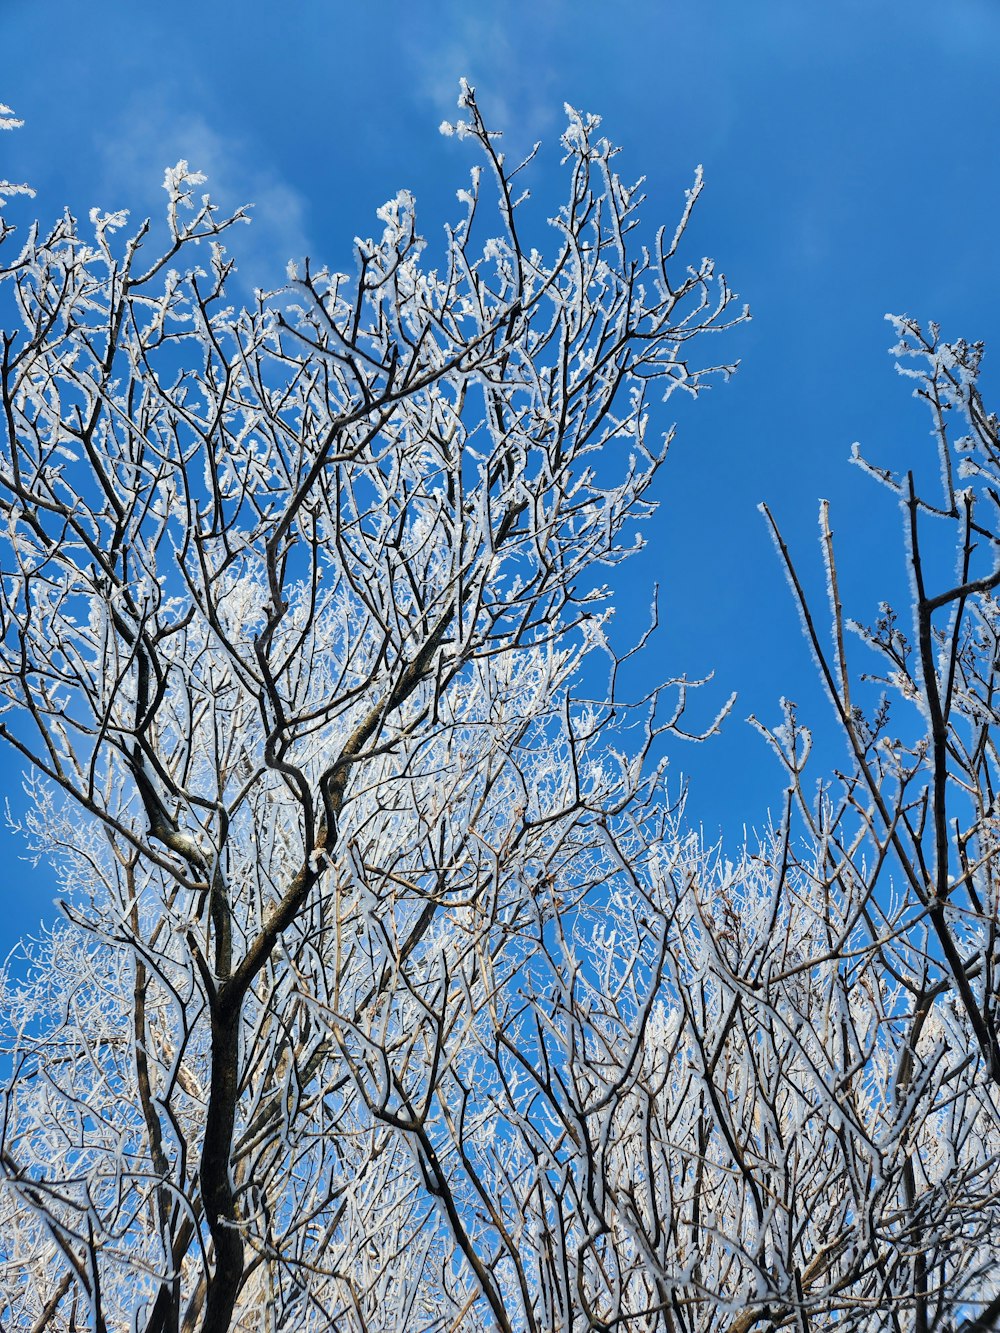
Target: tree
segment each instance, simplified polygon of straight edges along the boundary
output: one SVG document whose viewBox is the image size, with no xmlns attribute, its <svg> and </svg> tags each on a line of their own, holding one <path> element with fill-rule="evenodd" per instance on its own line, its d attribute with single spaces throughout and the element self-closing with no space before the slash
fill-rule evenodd
<svg viewBox="0 0 1000 1333">
<path fill-rule="evenodd" d="M 974 543 L 997 544 L 966 490 L 933 507 L 903 486 L 913 533 L 932 511 L 957 524 L 964 565 L 950 592 L 927 593 L 915 534 L 917 652 L 888 610 L 866 639 L 887 660 L 886 688 L 919 705 L 928 737 L 896 737 L 848 669 L 829 524 L 823 530 L 836 623 L 832 658 L 800 602 L 851 752 L 851 768 L 812 797 L 802 779 L 810 738 L 792 709 L 769 735 L 789 775 L 784 819 L 734 860 L 701 844 L 665 793 L 661 741 L 687 728 L 683 679 L 627 704 L 598 570 L 627 557 L 666 449 L 652 442 L 646 395 L 703 387 L 687 343 L 731 322 L 732 293 L 708 263 L 674 273 L 700 177 L 672 235 L 635 245 L 639 191 L 620 182 L 595 119 L 570 111 L 553 259 L 528 246 L 518 178 L 463 87 L 463 124 L 493 182 L 474 173 L 440 267 L 429 270 L 407 194 L 382 208 L 382 239 L 358 242 L 355 277 L 305 267 L 247 310 L 227 305 L 226 227 L 184 163 L 167 173 L 169 241 L 151 260 L 149 224 L 124 241 L 125 215 L 93 213 L 86 239 L 69 216 L 25 241 L 1 271 L 13 324 L 3 340 L 1 736 L 31 764 L 28 836 L 63 876 L 65 918 L 4 978 L 9 1068 L 0 1138 L 0 1287 L 12 1326 L 51 1329 L 668 1330 L 989 1328 L 1000 1310 L 991 1243 L 998 1219 L 993 768 L 994 572 L 976 574 Z M 1000 494 L 997 422 L 981 410 L 977 351 L 905 328 L 949 460 L 946 409 L 969 416 L 967 461 L 984 496 Z M 490 196 L 499 202 L 500 238 L 478 239 Z"/>
<path fill-rule="evenodd" d="M 687 363 L 689 341 L 724 324 L 733 296 L 707 260 L 674 276 L 673 261 L 701 184 L 690 191 L 676 232 L 634 249 L 638 191 L 620 182 L 595 119 L 571 112 L 563 142 L 569 183 L 552 262 L 522 244 L 514 178 L 466 87 L 459 133 L 479 146 L 499 207 L 501 235 L 480 241 L 481 167 L 475 169 L 440 270 L 425 266 L 411 198 L 403 192 L 381 209 L 382 238 L 358 243 L 355 277 L 305 266 L 284 292 L 243 310 L 226 305 L 226 227 L 185 162 L 167 172 L 169 240 L 153 258 L 149 224 L 121 242 L 126 215 L 91 213 L 92 238 L 65 215 L 46 236 L 34 229 L 1 273 L 18 326 L 2 338 L 6 432 L 0 734 L 33 766 L 38 847 L 60 849 L 68 919 L 37 956 L 35 987 L 8 994 L 15 1029 L 2 1154 L 8 1215 L 5 1290 L 20 1323 L 156 1328 L 484 1326 L 550 1322 L 559 1301 L 589 1299 L 543 1237 L 553 1207 L 583 1280 L 593 1186 L 552 1180 L 572 1130 L 541 1107 L 518 1065 L 578 1020 L 571 937 L 624 911 L 639 950 L 614 1000 L 631 1022 L 644 1007 L 656 936 L 602 882 L 643 805 L 642 755 L 662 727 L 650 702 L 639 756 L 615 758 L 606 739 L 629 710 L 570 699 L 586 660 L 603 647 L 608 607 L 594 570 L 621 560 L 666 446 L 647 442 L 647 392 L 698 391 L 707 372 Z M 568 1050 L 550 1073 L 555 1089 L 574 1067 Z"/>
<path fill-rule="evenodd" d="M 966 1330 L 990 1329 L 1000 1325 L 1000 1292 L 994 1242 L 1000 1207 L 995 1168 L 1000 1124 L 1000 996 L 998 992 L 997 689 L 1000 664 L 1000 523 L 1000 421 L 984 407 L 979 384 L 983 345 L 945 342 L 933 323 L 927 333 L 913 319 L 889 316 L 897 334 L 897 368 L 931 410 L 940 470 L 940 496 L 922 494 L 913 468 L 900 477 L 865 460 L 855 445 L 854 461 L 897 495 L 903 515 L 912 606 L 912 641 L 887 602 L 872 627 L 844 619 L 828 505 L 820 505 L 820 531 L 833 630 L 829 649 L 822 640 L 795 564 L 767 507 L 763 505 L 802 614 L 803 624 L 848 748 L 849 766 L 810 800 L 801 783 L 811 739 L 787 703 L 783 727 L 766 734 L 783 762 L 812 844 L 820 851 L 814 875 L 826 894 L 835 883 L 852 906 L 843 931 L 828 939 L 840 959 L 853 937 L 862 964 L 857 983 L 878 986 L 886 1046 L 885 1087 L 875 1104 L 899 1154 L 887 1199 L 891 1214 L 872 1232 L 891 1236 L 904 1274 L 899 1297 L 913 1329 L 953 1328 L 957 1314 L 967 1315 Z M 848 665 L 848 629 L 875 655 L 877 670 L 861 674 Z M 872 1136 L 879 1153 L 870 1177 L 877 1198 L 885 1184 L 885 1151 L 880 1136 Z M 867 1072 L 868 1052 L 862 1042 L 844 1071 L 852 1078 Z M 863 708 L 865 686 L 883 687 L 873 707 Z M 927 531 L 930 522 L 951 528 L 951 542 Z M 954 414 L 968 431 L 956 439 L 948 424 Z M 870 1262 L 891 1268 L 872 1244 Z"/>
</svg>

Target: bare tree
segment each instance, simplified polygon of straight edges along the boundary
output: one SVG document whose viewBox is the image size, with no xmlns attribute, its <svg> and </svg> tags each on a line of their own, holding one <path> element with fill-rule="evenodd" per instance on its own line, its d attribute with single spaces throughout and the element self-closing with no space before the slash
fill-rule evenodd
<svg viewBox="0 0 1000 1333">
<path fill-rule="evenodd" d="M 123 241 L 126 215 L 92 213 L 87 236 L 70 216 L 16 244 L 1 274 L 14 327 L 3 336 L 1 736 L 30 763 L 38 801 L 31 825 L 40 850 L 59 850 L 69 919 L 36 954 L 34 989 L 9 989 L 13 1066 L 3 1123 L 5 1290 L 22 1325 L 162 1328 L 546 1326 L 586 1297 L 593 1190 L 551 1180 L 566 1135 L 589 1134 L 538 1105 L 515 1061 L 578 1013 L 564 933 L 625 909 L 606 893 L 614 824 L 643 799 L 642 755 L 662 727 L 679 724 L 685 689 L 666 721 L 648 700 L 638 755 L 616 760 L 608 739 L 629 710 L 570 698 L 586 659 L 603 648 L 608 605 L 596 572 L 626 555 L 666 448 L 647 439 L 647 393 L 698 392 L 708 371 L 688 364 L 689 341 L 726 323 L 733 295 L 709 262 L 673 271 L 700 177 L 673 232 L 633 245 L 639 192 L 619 180 L 595 119 L 571 111 L 564 139 L 567 197 L 553 220 L 554 258 L 522 243 L 517 179 L 464 87 L 459 132 L 482 156 L 439 269 L 425 266 L 411 198 L 403 192 L 380 209 L 381 238 L 358 242 L 354 277 L 306 266 L 249 310 L 227 305 L 226 227 L 185 162 L 166 173 L 169 237 L 158 251 L 148 223 Z M 549 1187 L 559 1189 L 562 1239 L 579 1254 L 558 1260 L 543 1239 Z M 656 931 L 637 926 L 635 1002 L 642 1009 Z M 558 1006 L 535 1033 L 532 998 L 535 990 Z"/>
<path fill-rule="evenodd" d="M 595 120 L 570 111 L 553 259 L 527 244 L 522 189 L 465 87 L 460 132 L 481 156 L 439 268 L 429 271 L 407 194 L 384 206 L 382 239 L 358 242 L 355 277 L 305 267 L 250 310 L 228 306 L 221 219 L 184 163 L 167 173 L 169 241 L 150 259 L 151 227 L 123 241 L 125 216 L 93 214 L 86 239 L 70 217 L 16 245 L 5 225 L 3 392 L 0 733 L 31 765 L 27 838 L 63 879 L 65 919 L 7 969 L 3 985 L 9 1066 L 0 1131 L 0 1284 L 7 1326 L 32 1329 L 594 1331 L 992 1329 L 1000 1314 L 995 827 L 996 516 L 1000 439 L 978 393 L 979 351 L 901 323 L 900 355 L 918 358 L 917 389 L 932 407 L 945 472 L 942 502 L 872 467 L 903 499 L 915 593 L 913 646 L 889 608 L 861 637 L 883 662 L 881 687 L 916 713 L 898 719 L 849 663 L 829 519 L 821 521 L 835 632 L 829 649 L 778 537 L 849 751 L 849 765 L 814 789 L 805 778 L 811 736 L 791 705 L 768 737 L 788 773 L 784 814 L 758 844 L 729 857 L 687 830 L 656 766 L 664 733 L 688 733 L 684 680 L 625 704 L 598 570 L 627 556 L 665 453 L 647 426 L 647 393 L 697 392 L 712 369 L 689 363 L 687 342 L 731 322 L 731 292 L 707 262 L 685 270 L 677 255 L 701 182 L 689 194 L 676 231 L 636 246 L 638 191 L 621 183 Z M 922 524 L 956 528 L 960 572 L 933 591 Z M 969 437 L 948 439 L 947 412 L 967 418 Z"/>
<path fill-rule="evenodd" d="M 912 602 L 912 628 L 885 602 L 871 627 L 844 618 L 828 504 L 820 507 L 820 533 L 832 626 L 831 643 L 821 634 L 797 567 L 768 508 L 764 507 L 849 754 L 847 766 L 811 794 L 802 779 L 811 739 L 788 703 L 782 728 L 765 732 L 784 764 L 814 857 L 812 877 L 824 902 L 825 940 L 817 945 L 835 963 L 846 991 L 837 1016 L 845 1042 L 828 1131 L 843 1134 L 843 1093 L 861 1094 L 873 1112 L 857 1162 L 868 1161 L 866 1174 L 851 1168 L 852 1192 L 844 1191 L 844 1217 L 833 1228 L 842 1257 L 828 1269 L 839 1280 L 852 1249 L 856 1276 L 843 1290 L 862 1294 L 877 1312 L 871 1327 L 984 1330 L 1000 1325 L 1000 1282 L 995 1239 L 1000 1218 L 1000 1031 L 998 1027 L 997 710 L 1000 628 L 995 591 L 1000 585 L 1000 430 L 996 416 L 985 411 L 978 383 L 983 346 L 943 342 L 935 325 L 926 333 L 911 319 L 890 317 L 898 335 L 897 368 L 931 410 L 940 471 L 940 494 L 928 496 L 912 469 L 900 476 L 866 461 L 855 445 L 854 461 L 899 497 Z M 875 658 L 864 672 L 849 662 L 849 630 Z M 868 1037 L 843 1015 L 858 1003 L 867 1016 Z M 954 439 L 948 416 L 958 417 L 966 433 Z"/>
</svg>

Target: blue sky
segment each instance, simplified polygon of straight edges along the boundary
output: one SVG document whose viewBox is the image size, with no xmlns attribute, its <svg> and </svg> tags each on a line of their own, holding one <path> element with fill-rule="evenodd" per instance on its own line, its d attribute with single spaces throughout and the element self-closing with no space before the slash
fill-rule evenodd
<svg viewBox="0 0 1000 1333">
<path fill-rule="evenodd" d="M 291 255 L 343 265 L 354 234 L 372 232 L 375 208 L 403 186 L 416 193 L 423 232 L 438 237 L 469 167 L 469 146 L 437 134 L 439 120 L 453 116 L 459 76 L 468 76 L 491 123 L 506 131 L 509 152 L 559 137 L 563 101 L 602 114 L 607 135 L 623 146 L 622 175 L 647 177 L 646 223 L 672 222 L 697 163 L 704 163 L 707 186 L 690 232 L 693 250 L 713 255 L 755 315 L 710 352 L 743 363 L 737 376 L 694 404 L 664 407 L 662 425 L 680 421 L 645 554 L 618 575 L 621 642 L 644 618 L 652 582 L 661 584 L 662 630 L 648 653 L 647 676 L 717 672 L 700 706 L 706 720 L 733 688 L 741 695 L 723 736 L 705 746 L 673 749 L 674 769 L 692 775 L 690 811 L 713 837 L 722 826 L 730 838 L 780 805 L 781 771 L 743 720 L 749 712 L 777 721 L 779 695 L 791 696 L 821 731 L 829 719 L 783 578 L 756 506 L 767 498 L 797 552 L 818 576 L 815 524 L 819 496 L 831 499 L 848 609 L 870 620 L 880 598 L 906 595 L 899 522 L 891 497 L 846 463 L 854 439 L 877 461 L 893 466 L 933 466 L 928 422 L 892 369 L 886 311 L 939 320 L 946 335 L 992 342 L 987 384 L 1000 360 L 999 7 L 994 0 L 828 0 L 510 0 L 506 3 L 288 0 L 287 4 L 178 0 L 169 6 L 0 0 L 1 97 L 27 124 L 0 141 L 0 177 L 34 184 L 37 214 L 48 219 L 66 203 L 84 217 L 91 206 L 160 212 L 162 169 L 183 156 L 209 176 L 212 193 L 226 205 L 255 202 L 255 224 L 240 237 L 241 274 L 248 287 L 277 283 Z M 16 846 L 4 840 L 4 941 L 52 911 L 49 878 L 15 862 Z M 18 802 L 17 766 L 2 758 L 0 784 Z M 822 753 L 835 758 L 839 743 L 827 728 Z"/>
</svg>

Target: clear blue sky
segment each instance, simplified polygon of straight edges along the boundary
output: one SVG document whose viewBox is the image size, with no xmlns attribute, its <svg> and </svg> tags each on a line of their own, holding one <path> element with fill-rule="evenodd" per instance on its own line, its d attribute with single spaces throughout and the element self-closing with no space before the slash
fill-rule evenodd
<svg viewBox="0 0 1000 1333">
<path fill-rule="evenodd" d="M 886 311 L 939 320 L 946 335 L 992 342 L 988 381 L 1000 363 L 1000 79 L 1000 5 L 994 0 L 616 0 L 446 0 L 442 3 L 323 0 L 80 4 L 62 0 L 0 0 L 1 99 L 27 121 L 24 130 L 0 137 L 0 178 L 31 181 L 43 219 L 67 204 L 84 217 L 91 206 L 159 212 L 163 169 L 182 156 L 209 175 L 212 192 L 225 204 L 256 203 L 256 222 L 240 243 L 247 287 L 278 282 L 290 255 L 343 264 L 353 235 L 372 232 L 375 207 L 403 186 L 415 191 L 423 233 L 438 237 L 469 167 L 469 146 L 437 135 L 439 120 L 453 116 L 459 76 L 468 76 L 491 123 L 507 131 L 510 152 L 560 133 L 563 101 L 602 114 L 607 135 L 624 146 L 622 174 L 648 176 L 648 225 L 673 220 L 696 163 L 704 163 L 708 186 L 690 232 L 695 250 L 715 257 L 755 316 L 711 351 L 743 362 L 738 376 L 689 408 L 668 406 L 662 425 L 678 415 L 680 428 L 645 555 L 620 575 L 621 640 L 644 613 L 652 581 L 661 583 L 662 631 L 650 652 L 648 675 L 717 672 L 704 717 L 734 688 L 741 694 L 724 736 L 705 747 L 673 750 L 674 768 L 692 774 L 691 812 L 712 832 L 734 837 L 780 804 L 781 771 L 742 719 L 751 711 L 774 722 L 782 693 L 798 700 L 810 722 L 828 717 L 782 576 L 756 507 L 766 497 L 804 560 L 814 562 L 817 499 L 831 499 L 849 609 L 867 620 L 881 597 L 904 593 L 899 523 L 890 496 L 846 463 L 854 439 L 875 459 L 897 467 L 928 459 L 928 422 L 892 369 Z M 52 911 L 48 877 L 18 865 L 13 844 L 1 840 L 2 942 Z M 2 757 L 0 783 L 17 803 L 17 767 Z"/>
</svg>

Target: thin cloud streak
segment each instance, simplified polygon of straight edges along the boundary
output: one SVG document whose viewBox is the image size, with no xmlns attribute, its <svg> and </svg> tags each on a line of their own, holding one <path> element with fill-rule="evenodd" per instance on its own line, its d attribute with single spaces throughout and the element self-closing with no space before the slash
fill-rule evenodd
<svg viewBox="0 0 1000 1333">
<path fill-rule="evenodd" d="M 434 37 L 410 48 L 418 92 L 433 108 L 438 118 L 454 119 L 459 79 L 463 77 L 479 89 L 481 104 L 491 123 L 502 126 L 516 151 L 527 151 L 535 139 L 546 138 L 562 125 L 562 98 L 557 95 L 555 69 L 542 73 L 521 48 L 532 44 L 531 31 L 516 29 L 495 13 L 473 12 L 469 7 L 455 4 Z M 554 3 L 546 8 L 545 18 L 547 26 L 566 6 Z"/>
<path fill-rule="evenodd" d="M 164 89 L 129 105 L 116 120 L 113 132 L 96 140 L 101 169 L 97 190 L 103 207 L 125 205 L 135 211 L 143 210 L 155 219 L 164 213 L 164 196 L 161 189 L 164 170 L 183 158 L 208 178 L 204 189 L 225 212 L 248 205 L 252 226 L 228 233 L 227 246 L 237 259 L 239 284 L 248 291 L 258 287 L 273 287 L 282 284 L 288 260 L 298 260 L 311 250 L 305 219 L 306 205 L 302 195 L 271 164 L 253 159 L 249 145 L 217 131 L 201 113 L 178 110 Z"/>
</svg>

